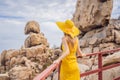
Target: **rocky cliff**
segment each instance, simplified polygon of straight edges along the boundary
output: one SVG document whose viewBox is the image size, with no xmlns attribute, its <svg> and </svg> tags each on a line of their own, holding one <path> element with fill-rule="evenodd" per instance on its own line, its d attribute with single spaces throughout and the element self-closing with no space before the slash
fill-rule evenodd
<svg viewBox="0 0 120 80">
<path fill-rule="evenodd" d="M 111 14 L 113 5 L 113 0 L 77 0 L 76 10 L 74 14 L 72 19 L 77 27 L 80 29 L 81 33 L 78 37 L 79 37 L 79 41 L 80 47 L 83 53 L 87 54 L 97 52 L 109 50 L 113 49 L 120 48 L 120 20 L 116 19 L 110 19 Z M 87 57 L 78 59 L 79 69 L 80 67 L 80 73 L 84 73 L 84 72 L 93 70 L 98 69 L 98 57 L 96 56 L 90 56 L 92 57 Z M 102 56 L 103 62 L 102 60 L 103 66 L 106 66 L 120 62 L 120 50 L 119 52 L 111 53 L 107 53 L 107 54 Z M 103 80 L 113 80 L 113 78 L 119 77 L 120 73 L 120 67 L 115 67 L 117 68 L 108 69 L 110 70 L 103 71 Z M 81 80 L 98 80 L 98 75 L 96 72 L 95 74 L 89 75 L 81 78 Z M 47 80 L 58 80 L 58 73 L 56 72 L 57 73 L 52 75 L 54 75 L 53 78 L 49 77 L 48 78 Z"/>
<path fill-rule="evenodd" d="M 22 49 L 14 50 L 16 49 L 4 50 L 0 55 L 0 61 L 1 59 L 0 68 L 0 80 L 33 80 L 34 77 L 42 71 L 54 61 L 52 60 L 55 60 L 59 55 L 59 53 L 60 51 L 56 49 L 57 50 L 49 48 L 49 43 L 48 43 L 46 38 L 45 38 L 43 33 L 40 32 L 40 28 L 39 24 L 35 21 L 30 21 L 26 24 L 25 29 L 25 34 L 28 35 L 25 41 L 24 47 L 23 45 L 21 48 Z"/>
<path fill-rule="evenodd" d="M 80 47 L 83 53 L 90 53 L 108 50 L 114 49 L 120 47 L 120 20 L 114 19 L 111 20 L 110 17 L 112 9 L 113 0 L 77 0 L 76 10 L 74 14 L 72 19 L 77 27 L 80 29 L 81 33 L 79 36 Z M 16 49 L 4 50 L 0 55 L 0 80 L 31 80 L 48 66 L 59 56 L 61 51 L 58 49 L 53 49 L 49 48 L 49 44 L 44 36 L 44 35 L 40 30 L 40 25 L 35 21 L 30 21 L 26 24 L 24 32 L 27 36 L 26 40 L 25 38 L 24 46 L 21 47 L 21 49 L 15 50 Z M 82 59 L 78 59 L 80 70 L 81 73 L 92 70 L 98 68 L 97 56 L 92 56 L 94 57 L 86 57 Z M 106 65 L 114 64 L 120 62 L 120 52 L 115 52 L 117 53 L 108 53 L 107 55 L 103 55 L 103 66 L 108 66 Z M 114 68 L 103 72 L 103 80 L 111 80 L 116 77 L 120 76 L 120 68 L 118 67 L 119 68 Z M 97 74 L 94 74 L 81 78 L 81 80 L 95 80 L 99 79 Z M 57 71 L 54 72 L 54 73 L 47 78 L 47 80 L 57 80 L 58 76 Z"/>
<path fill-rule="evenodd" d="M 84 0 L 86 1 L 82 0 L 77 0 L 76 10 L 72 19 L 77 27 L 79 28 L 82 33 L 81 33 L 79 37 L 80 41 L 80 46 L 83 52 L 85 53 L 89 53 L 101 51 L 117 48 L 120 46 L 120 40 L 119 42 L 120 36 L 119 37 L 120 31 L 120 20 L 114 19 L 110 19 L 112 9 L 113 5 L 113 0 Z"/>
<path fill-rule="evenodd" d="M 116 19 L 110 19 L 112 9 L 113 5 L 113 0 L 77 0 L 76 10 L 74 14 L 72 19 L 77 27 L 80 29 L 81 33 L 79 36 L 79 41 L 80 47 L 83 53 L 90 53 L 97 52 L 114 49 L 119 48 L 120 48 L 120 20 Z M 99 58 L 97 56 L 93 56 L 86 59 L 82 59 L 78 60 L 80 64 L 87 66 L 85 69 L 80 65 L 80 67 L 81 71 L 83 69 L 87 71 L 88 70 L 92 70 L 97 69 L 98 65 L 97 59 Z M 103 55 L 103 66 L 110 65 L 108 64 L 113 64 L 120 61 L 117 60 L 120 59 L 120 52 L 118 52 L 114 54 L 110 53 L 106 54 L 108 55 Z M 114 78 L 119 76 L 120 75 L 120 71 L 119 66 L 118 68 L 114 68 L 103 72 L 103 80 L 112 80 Z M 87 77 L 82 78 L 82 80 L 96 80 L 98 79 L 98 75 L 96 74 L 92 74 L 94 75 L 85 76 Z M 85 72 L 84 70 L 83 72 Z"/>
<path fill-rule="evenodd" d="M 85 31 L 85 32 L 89 31 L 94 28 L 102 27 L 103 26 L 107 26 L 109 23 L 111 13 L 113 5 L 111 4 L 113 4 L 113 0 L 77 0 L 76 10 L 73 16 L 73 20 L 76 26 L 80 28 L 81 31 Z"/>
</svg>

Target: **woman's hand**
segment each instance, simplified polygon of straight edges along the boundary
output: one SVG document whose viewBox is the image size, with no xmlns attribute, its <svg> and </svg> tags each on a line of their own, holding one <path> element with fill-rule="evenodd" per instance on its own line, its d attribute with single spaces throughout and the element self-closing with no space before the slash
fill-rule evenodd
<svg viewBox="0 0 120 80">
<path fill-rule="evenodd" d="M 83 52 L 82 57 L 86 57 L 86 54 L 84 53 Z"/>
<path fill-rule="evenodd" d="M 54 61 L 53 64 L 59 64 L 60 63 L 60 59 L 59 61 L 58 59 Z"/>
<path fill-rule="evenodd" d="M 82 58 L 87 56 L 85 55 L 87 54 L 83 53 L 79 56 L 76 57 Z"/>
</svg>

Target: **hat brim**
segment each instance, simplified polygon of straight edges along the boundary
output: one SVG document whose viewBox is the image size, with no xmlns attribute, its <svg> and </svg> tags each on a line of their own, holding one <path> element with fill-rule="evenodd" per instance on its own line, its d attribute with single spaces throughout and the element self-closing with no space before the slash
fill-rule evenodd
<svg viewBox="0 0 120 80">
<path fill-rule="evenodd" d="M 56 22 L 56 23 L 60 30 L 61 30 L 65 33 L 70 35 L 72 38 L 80 34 L 80 32 L 78 28 L 74 26 L 72 28 L 68 28 L 66 24 L 63 22 Z"/>
</svg>

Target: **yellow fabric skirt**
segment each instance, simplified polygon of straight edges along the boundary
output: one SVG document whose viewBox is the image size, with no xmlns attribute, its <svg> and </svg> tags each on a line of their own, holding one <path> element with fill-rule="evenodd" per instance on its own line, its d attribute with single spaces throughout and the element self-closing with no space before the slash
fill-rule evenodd
<svg viewBox="0 0 120 80">
<path fill-rule="evenodd" d="M 78 63 L 76 61 L 72 62 L 68 61 L 70 62 L 62 62 L 60 68 L 60 80 L 80 80 L 80 69 L 79 71 Z"/>
</svg>

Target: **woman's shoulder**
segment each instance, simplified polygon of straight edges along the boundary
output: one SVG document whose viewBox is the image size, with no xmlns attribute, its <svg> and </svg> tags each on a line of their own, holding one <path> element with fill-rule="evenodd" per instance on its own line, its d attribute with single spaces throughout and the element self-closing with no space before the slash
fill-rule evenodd
<svg viewBox="0 0 120 80">
<path fill-rule="evenodd" d="M 62 37 L 62 43 L 67 43 L 68 40 L 66 36 Z"/>
<path fill-rule="evenodd" d="M 75 37 L 76 40 L 78 40 L 78 37 Z"/>
<path fill-rule="evenodd" d="M 65 37 L 64 35 L 62 38 L 62 41 L 67 39 L 66 35 Z"/>
</svg>

